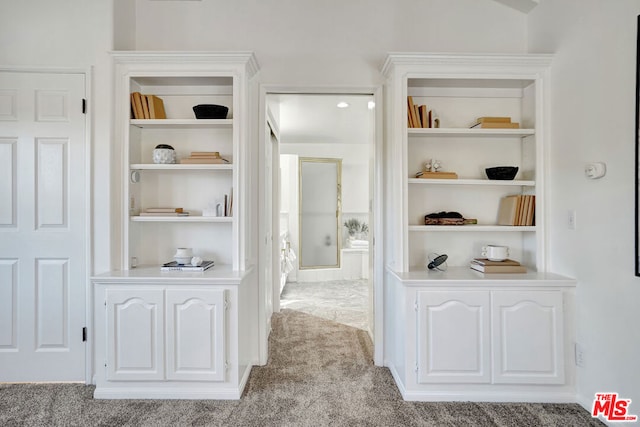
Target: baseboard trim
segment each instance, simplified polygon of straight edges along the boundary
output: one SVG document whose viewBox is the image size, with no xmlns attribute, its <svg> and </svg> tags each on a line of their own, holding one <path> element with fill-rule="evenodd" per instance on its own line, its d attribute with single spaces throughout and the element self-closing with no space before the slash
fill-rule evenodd
<svg viewBox="0 0 640 427">
<path fill-rule="evenodd" d="M 387 364 L 387 367 L 390 371 L 397 387 L 404 400 L 408 400 L 406 396 L 407 391 L 405 386 L 403 382 L 401 381 L 400 376 L 396 369 L 395 365 L 391 364 Z"/>
<path fill-rule="evenodd" d="M 251 372 L 252 366 L 246 366 L 245 368 L 239 384 L 239 398 L 242 394 L 247 383 Z"/>
<path fill-rule="evenodd" d="M 213 400 L 239 400 L 241 395 L 241 390 L 235 389 L 225 389 L 213 390 L 210 388 L 175 388 L 133 387 L 110 387 L 106 388 L 95 388 L 94 395 L 94 399 L 189 399 L 198 400 L 202 399 Z"/>
<path fill-rule="evenodd" d="M 481 402 L 507 402 L 530 403 L 576 403 L 576 399 L 574 394 L 569 392 L 523 392 L 503 391 L 489 392 L 491 391 L 473 392 L 427 391 L 404 391 L 403 398 L 407 401 L 440 402 L 445 401 L 456 402 L 460 401 Z"/>
</svg>

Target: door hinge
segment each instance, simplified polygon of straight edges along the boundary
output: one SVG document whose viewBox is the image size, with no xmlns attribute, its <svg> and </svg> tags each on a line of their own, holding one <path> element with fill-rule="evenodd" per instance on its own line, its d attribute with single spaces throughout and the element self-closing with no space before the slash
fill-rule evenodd
<svg viewBox="0 0 640 427">
<path fill-rule="evenodd" d="M 224 301 L 224 309 L 227 310 L 229 309 L 230 305 L 230 304 L 227 298 L 225 298 Z"/>
<path fill-rule="evenodd" d="M 416 375 L 419 371 L 419 366 L 416 362 L 414 370 L 416 373 Z"/>
<path fill-rule="evenodd" d="M 414 311 L 418 312 L 419 308 L 418 302 L 419 301 L 415 300 L 414 305 Z"/>
<path fill-rule="evenodd" d="M 82 330 L 82 341 L 85 342 L 87 341 L 87 327 L 83 327 Z"/>
<path fill-rule="evenodd" d="M 86 110 L 87 106 L 86 99 L 83 98 L 82 101 L 82 113 L 85 114 L 86 114 Z"/>
</svg>

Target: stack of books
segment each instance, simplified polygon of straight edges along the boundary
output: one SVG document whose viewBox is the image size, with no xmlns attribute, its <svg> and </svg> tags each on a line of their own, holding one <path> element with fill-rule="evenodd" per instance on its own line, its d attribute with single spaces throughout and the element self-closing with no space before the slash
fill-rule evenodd
<svg viewBox="0 0 640 427">
<path fill-rule="evenodd" d="M 535 195 L 511 195 L 503 197 L 500 201 L 497 222 L 498 225 L 521 226 L 531 226 L 535 225 Z"/>
<path fill-rule="evenodd" d="M 512 122 L 510 117 L 490 117 L 479 117 L 476 121 L 470 128 L 497 129 L 503 128 L 512 129 L 519 129 L 519 123 Z"/>
<path fill-rule="evenodd" d="M 501 261 L 491 261 L 485 258 L 475 258 L 470 263 L 470 268 L 477 271 L 484 273 L 526 273 L 526 267 L 522 266 L 518 261 L 508 259 Z"/>
<path fill-rule="evenodd" d="M 407 96 L 407 105 L 408 127 L 411 128 L 430 128 L 434 127 L 434 120 L 432 110 L 429 110 L 426 105 L 414 105 L 412 96 Z"/>
<path fill-rule="evenodd" d="M 170 262 L 166 263 L 161 266 L 161 271 L 204 271 L 214 266 L 214 261 L 203 261 L 200 265 L 196 266 L 189 264 L 178 264 L 175 260 Z"/>
<path fill-rule="evenodd" d="M 144 95 L 139 92 L 133 92 L 131 95 L 131 114 L 134 119 L 166 119 L 166 113 L 164 108 L 164 104 L 162 99 L 154 95 Z"/>
<path fill-rule="evenodd" d="M 180 162 L 182 164 L 226 164 L 230 163 L 229 160 L 225 159 L 221 157 L 219 152 L 191 152 L 190 157 L 181 159 Z"/>
<path fill-rule="evenodd" d="M 140 211 L 140 216 L 189 216 L 190 214 L 182 208 L 178 208 L 168 207 L 169 208 L 161 207 L 156 207 L 152 208 L 148 208 L 141 212 Z"/>
</svg>

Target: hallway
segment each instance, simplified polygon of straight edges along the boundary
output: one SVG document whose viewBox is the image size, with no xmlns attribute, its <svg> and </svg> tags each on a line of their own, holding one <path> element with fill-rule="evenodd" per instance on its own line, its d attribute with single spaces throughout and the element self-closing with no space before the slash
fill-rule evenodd
<svg viewBox="0 0 640 427">
<path fill-rule="evenodd" d="M 281 308 L 291 309 L 357 328 L 367 330 L 368 326 L 367 311 L 368 294 L 367 289 L 367 280 L 343 280 L 316 282 L 290 282 L 286 284 L 281 295 Z"/>
</svg>

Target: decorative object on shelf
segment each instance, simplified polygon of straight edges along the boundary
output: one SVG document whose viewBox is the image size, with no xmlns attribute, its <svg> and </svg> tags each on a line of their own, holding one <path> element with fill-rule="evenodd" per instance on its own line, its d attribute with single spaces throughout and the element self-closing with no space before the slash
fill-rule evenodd
<svg viewBox="0 0 640 427">
<path fill-rule="evenodd" d="M 191 259 L 193 258 L 193 253 L 192 248 L 177 248 L 174 258 L 175 262 L 182 265 L 189 264 L 191 263 Z"/>
<path fill-rule="evenodd" d="M 156 164 L 176 164 L 176 154 L 174 149 L 171 145 L 163 144 L 158 144 L 153 151 L 153 162 Z"/>
<path fill-rule="evenodd" d="M 203 261 L 203 260 L 201 257 L 195 256 L 191 258 L 191 265 L 194 266 L 198 266 L 202 265 Z"/>
<path fill-rule="evenodd" d="M 493 261 L 486 258 L 476 258 L 470 261 L 470 268 L 483 273 L 526 273 L 526 267 L 522 266 L 519 262 L 508 258 L 500 261 Z"/>
<path fill-rule="evenodd" d="M 193 107 L 193 111 L 197 119 L 226 119 L 228 112 L 228 107 L 222 105 L 212 104 L 200 104 Z"/>
<path fill-rule="evenodd" d="M 426 225 L 456 225 L 477 224 L 477 219 L 467 219 L 462 216 L 459 212 L 451 212 L 441 211 L 441 212 L 426 214 L 424 220 Z"/>
<path fill-rule="evenodd" d="M 490 261 L 502 261 L 506 260 L 509 256 L 509 249 L 507 246 L 493 245 L 482 246 L 482 250 L 481 254 L 483 258 L 487 258 Z"/>
<path fill-rule="evenodd" d="M 515 166 L 498 166 L 496 167 L 485 168 L 485 172 L 488 179 L 493 180 L 513 180 L 518 173 L 519 167 Z"/>
<path fill-rule="evenodd" d="M 445 172 L 440 170 L 442 167 L 442 161 L 435 159 L 430 159 L 424 163 L 424 171 L 420 171 L 415 174 L 415 178 L 432 179 L 457 179 L 458 175 L 454 172 Z"/>
<path fill-rule="evenodd" d="M 427 268 L 430 270 L 446 271 L 447 267 L 446 260 L 448 259 L 448 255 L 444 254 L 441 255 L 434 253 L 428 255 L 428 261 Z"/>
<path fill-rule="evenodd" d="M 181 164 L 230 164 L 229 160 L 221 157 L 219 152 L 215 151 L 209 152 L 201 152 L 191 152 L 190 157 L 179 160 Z"/>
<path fill-rule="evenodd" d="M 505 128 L 506 129 L 519 129 L 519 123 L 511 122 L 511 117 L 479 117 L 476 121 L 470 128 L 499 129 Z"/>
</svg>

